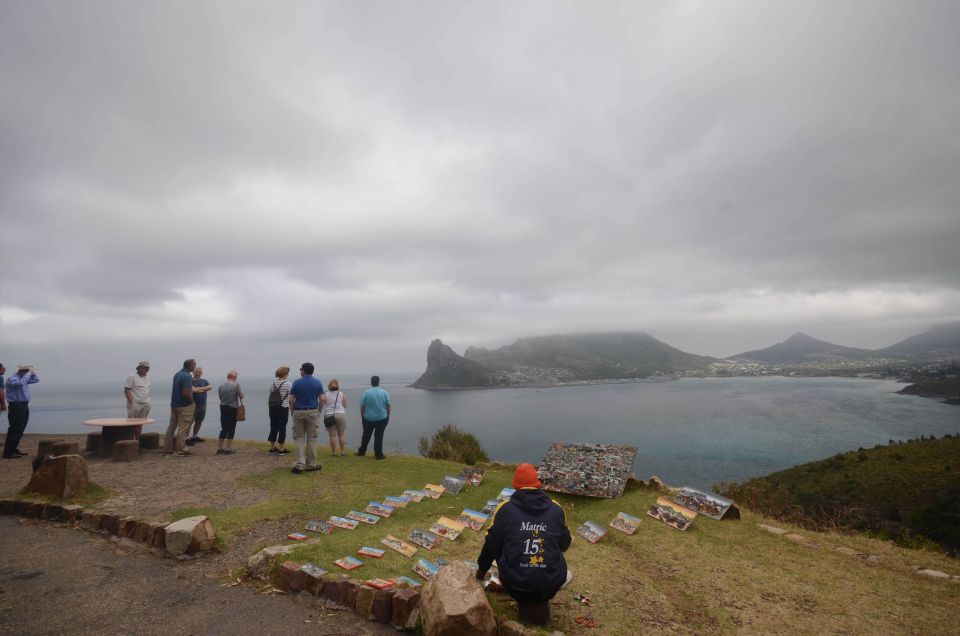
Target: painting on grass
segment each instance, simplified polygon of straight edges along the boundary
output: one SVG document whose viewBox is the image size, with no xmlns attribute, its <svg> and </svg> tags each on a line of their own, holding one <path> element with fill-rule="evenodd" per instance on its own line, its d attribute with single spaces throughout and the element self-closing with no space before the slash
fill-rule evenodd
<svg viewBox="0 0 960 636">
<path fill-rule="evenodd" d="M 467 526 L 457 521 L 444 516 L 440 516 L 430 529 L 431 532 L 441 537 L 452 541 L 456 539 Z"/>
<path fill-rule="evenodd" d="M 687 509 L 697 513 L 702 514 L 716 520 L 720 520 L 734 502 L 726 498 L 710 493 L 687 487 L 685 487 L 673 496 L 673 501 Z"/>
<path fill-rule="evenodd" d="M 458 494 L 462 490 L 466 483 L 465 480 L 455 476 L 450 475 L 446 475 L 441 482 L 446 491 L 454 494 Z"/>
<path fill-rule="evenodd" d="M 331 525 L 344 529 L 352 530 L 356 528 L 359 523 L 355 520 L 337 516 L 330 516 L 328 520 Z"/>
<path fill-rule="evenodd" d="M 610 527 L 631 535 L 635 533 L 641 523 L 641 519 L 623 512 L 619 512 L 617 516 L 609 523 Z"/>
<path fill-rule="evenodd" d="M 423 558 L 419 558 L 414 564 L 412 568 L 417 574 L 428 580 L 432 579 L 437 573 L 439 571 L 439 567 L 435 564 Z"/>
<path fill-rule="evenodd" d="M 457 521 L 465 525 L 472 530 L 476 531 L 480 531 L 489 518 L 489 515 L 466 507 L 458 517 Z"/>
<path fill-rule="evenodd" d="M 438 546 L 441 542 L 440 537 L 432 532 L 417 528 L 413 528 L 407 537 L 409 541 L 426 549 L 431 550 Z"/>
<path fill-rule="evenodd" d="M 661 521 L 670 526 L 683 531 L 687 530 L 692 524 L 697 513 L 689 510 L 677 504 L 665 497 L 659 497 L 654 505 L 649 508 L 647 514 Z"/>
<path fill-rule="evenodd" d="M 587 520 L 576 529 L 577 533 L 591 543 L 596 543 L 607 534 L 607 529 L 598 523 Z"/>
<path fill-rule="evenodd" d="M 354 511 L 347 512 L 346 518 L 350 519 L 371 525 L 375 524 L 379 521 L 379 517 L 374 515 L 368 514 L 364 512 Z"/>
<path fill-rule="evenodd" d="M 545 490 L 593 497 L 612 498 L 621 496 L 632 470 L 637 454 L 637 448 L 632 446 L 554 443 L 548 450 L 538 468 L 538 474 Z"/>
<path fill-rule="evenodd" d="M 321 520 L 308 520 L 305 526 L 305 530 L 325 534 L 332 534 L 334 530 L 334 526 L 329 522 Z"/>
<path fill-rule="evenodd" d="M 433 499 L 438 499 L 445 491 L 444 486 L 435 484 L 426 484 L 424 489 L 429 497 Z"/>
<path fill-rule="evenodd" d="M 334 560 L 334 564 L 346 570 L 352 570 L 360 567 L 364 564 L 362 561 L 352 556 L 347 556 L 340 559 Z"/>
<path fill-rule="evenodd" d="M 374 558 L 381 558 L 385 554 L 385 550 L 368 546 L 364 546 L 357 550 L 358 555 L 362 556 L 366 556 Z"/>
<path fill-rule="evenodd" d="M 425 490 L 403 490 L 403 496 L 409 499 L 409 501 L 417 503 L 421 502 L 424 498 L 428 496 Z"/>
<path fill-rule="evenodd" d="M 476 487 L 480 485 L 485 474 L 485 470 L 473 467 L 466 467 L 459 473 L 459 478 L 464 480 L 469 485 L 472 487 Z"/>
<path fill-rule="evenodd" d="M 380 541 L 382 544 L 398 552 L 406 557 L 412 556 L 417 552 L 417 548 L 412 544 L 392 535 L 388 535 Z"/>
<path fill-rule="evenodd" d="M 364 512 L 381 517 L 387 518 L 391 516 L 394 510 L 392 506 L 378 502 L 370 501 L 366 507 Z"/>
</svg>

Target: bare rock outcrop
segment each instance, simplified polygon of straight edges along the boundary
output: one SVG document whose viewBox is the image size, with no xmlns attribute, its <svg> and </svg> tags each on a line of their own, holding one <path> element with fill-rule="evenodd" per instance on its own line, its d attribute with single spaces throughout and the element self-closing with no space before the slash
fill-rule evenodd
<svg viewBox="0 0 960 636">
<path fill-rule="evenodd" d="M 471 571 L 462 563 L 456 561 L 442 568 L 424 587 L 420 601 L 419 609 L 425 636 L 451 636 L 463 634 L 492 635 L 497 633 L 497 625 L 492 609 L 480 584 L 475 579 Z"/>
</svg>

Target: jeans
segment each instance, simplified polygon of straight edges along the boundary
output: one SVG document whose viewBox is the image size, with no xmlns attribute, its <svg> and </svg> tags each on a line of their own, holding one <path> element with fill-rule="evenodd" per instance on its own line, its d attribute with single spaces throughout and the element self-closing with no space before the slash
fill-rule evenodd
<svg viewBox="0 0 960 636">
<path fill-rule="evenodd" d="M 320 411 L 316 409 L 293 411 L 293 436 L 295 445 L 296 465 L 300 469 L 317 467 L 317 438 L 321 420 Z"/>
<path fill-rule="evenodd" d="M 376 457 L 383 457 L 382 443 L 385 429 L 389 421 L 389 416 L 383 420 L 373 421 L 362 418 L 362 438 L 360 447 L 358 450 L 359 455 L 365 454 L 372 434 L 374 441 L 374 451 Z"/>
<path fill-rule="evenodd" d="M 20 401 L 8 403 L 8 429 L 4 444 L 3 457 L 15 456 L 20 442 L 28 423 L 29 415 L 29 411 L 28 402 Z"/>
<path fill-rule="evenodd" d="M 220 405 L 221 430 L 219 435 L 219 439 L 228 439 L 233 440 L 237 424 L 237 420 L 238 408 L 227 405 Z"/>
<path fill-rule="evenodd" d="M 272 443 L 276 442 L 281 445 L 285 445 L 286 435 L 286 429 L 290 411 L 288 407 L 279 406 L 269 406 L 270 432 L 267 440 Z"/>
</svg>

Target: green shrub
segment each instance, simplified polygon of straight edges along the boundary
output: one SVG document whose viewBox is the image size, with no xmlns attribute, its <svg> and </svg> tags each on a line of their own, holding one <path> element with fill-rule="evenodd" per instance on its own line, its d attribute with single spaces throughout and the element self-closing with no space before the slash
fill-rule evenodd
<svg viewBox="0 0 960 636">
<path fill-rule="evenodd" d="M 458 462 L 473 466 L 478 462 L 490 462 L 489 457 L 482 447 L 477 437 L 471 433 L 460 430 L 451 424 L 447 424 L 436 432 L 430 441 L 425 437 L 420 438 L 418 446 L 419 453 L 424 457 Z"/>
</svg>

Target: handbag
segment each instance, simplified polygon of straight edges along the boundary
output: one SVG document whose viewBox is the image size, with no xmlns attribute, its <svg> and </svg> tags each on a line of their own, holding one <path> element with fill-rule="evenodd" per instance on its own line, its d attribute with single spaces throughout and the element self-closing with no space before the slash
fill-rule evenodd
<svg viewBox="0 0 960 636">
<path fill-rule="evenodd" d="M 336 425 L 335 413 L 340 393 L 339 390 L 335 398 L 335 402 L 333 406 L 333 413 L 325 416 L 323 421 L 325 428 L 330 428 Z"/>
<path fill-rule="evenodd" d="M 237 408 L 237 414 L 236 421 L 238 422 L 245 421 L 246 415 L 245 406 L 243 405 L 242 400 L 238 398 L 239 404 Z"/>
</svg>

